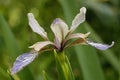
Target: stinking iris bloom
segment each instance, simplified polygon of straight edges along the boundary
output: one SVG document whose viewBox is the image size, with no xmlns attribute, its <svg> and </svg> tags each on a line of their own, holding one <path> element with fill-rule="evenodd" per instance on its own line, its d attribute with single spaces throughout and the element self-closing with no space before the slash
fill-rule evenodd
<svg viewBox="0 0 120 80">
<path fill-rule="evenodd" d="M 79 33 L 73 33 L 78 26 L 85 21 L 86 8 L 84 7 L 83 6 L 80 10 L 80 11 L 75 17 L 72 22 L 72 24 L 69 29 L 68 25 L 62 20 L 59 18 L 55 19 L 51 25 L 51 29 L 54 34 L 55 38 L 54 37 L 54 42 L 50 41 L 48 37 L 47 38 L 47 33 L 45 31 L 38 23 L 34 17 L 32 13 L 28 13 L 28 17 L 29 23 L 30 26 L 33 31 L 34 32 L 38 34 L 43 38 L 44 38 L 45 41 L 41 41 L 36 43 L 29 47 L 29 48 L 33 48 L 31 49 L 33 50 L 27 53 L 25 53 L 17 57 L 16 61 L 15 61 L 11 70 L 11 74 L 14 74 L 18 72 L 33 61 L 36 58 L 40 52 L 46 51 L 51 49 L 55 49 L 57 51 L 63 51 L 65 48 L 76 45 L 77 44 L 84 44 L 82 43 L 90 45 L 100 50 L 105 50 L 113 46 L 114 44 L 114 43 L 113 41 L 111 45 L 110 45 L 98 43 L 93 42 L 88 40 L 87 37 L 89 36 L 90 32 L 86 33 L 87 34 Z M 70 43 L 67 42 L 70 40 L 75 38 L 76 39 L 78 39 Z M 46 47 L 49 45 L 53 45 L 52 46 L 51 48 Z"/>
</svg>

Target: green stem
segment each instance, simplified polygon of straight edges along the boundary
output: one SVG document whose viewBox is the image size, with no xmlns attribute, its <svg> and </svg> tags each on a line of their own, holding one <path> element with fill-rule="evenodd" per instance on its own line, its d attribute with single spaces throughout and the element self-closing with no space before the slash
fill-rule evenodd
<svg viewBox="0 0 120 80">
<path fill-rule="evenodd" d="M 56 66 L 57 68 L 59 80 L 75 80 L 74 77 L 71 67 L 71 66 L 67 57 L 64 53 L 65 52 L 59 52 L 58 54 L 55 50 L 54 53 L 56 62 Z"/>
<path fill-rule="evenodd" d="M 44 80 L 49 80 L 49 79 L 45 71 L 43 71 L 43 74 Z"/>
</svg>

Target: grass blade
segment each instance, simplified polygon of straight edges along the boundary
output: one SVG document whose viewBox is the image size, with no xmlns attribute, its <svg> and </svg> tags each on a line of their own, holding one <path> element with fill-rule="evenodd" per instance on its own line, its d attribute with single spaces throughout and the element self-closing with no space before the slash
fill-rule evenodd
<svg viewBox="0 0 120 80">
<path fill-rule="evenodd" d="M 15 59 L 16 55 L 15 57 L 16 53 L 19 53 L 20 52 L 19 48 L 20 49 L 18 46 L 14 36 L 10 29 L 3 16 L 0 14 L 0 28 L 2 32 L 4 40 L 8 50 L 9 50 L 9 54 L 11 55 L 12 59 Z"/>
<path fill-rule="evenodd" d="M 5 42 L 5 44 L 7 48 L 6 47 L 7 52 L 8 53 L 4 55 L 9 56 L 9 59 L 8 57 L 4 57 L 7 58 L 4 60 L 7 60 L 7 63 L 3 63 L 5 64 L 9 64 L 9 66 L 12 65 L 13 60 L 19 55 L 16 53 L 20 53 L 20 49 L 17 44 L 17 42 L 11 30 L 10 29 L 10 28 L 7 23 L 3 16 L 2 15 L 1 13 L 0 16 L 0 28 L 2 32 L 3 35 L 2 35 Z M 31 73 L 27 67 L 24 71 L 26 71 L 22 74 L 20 74 L 20 78 L 23 80 L 30 79 L 28 80 L 33 80 L 33 75 L 32 77 Z M 8 67 L 8 69 L 11 67 L 6 66 L 7 69 Z M 10 63 L 8 63 L 9 61 L 10 60 L 11 60 Z"/>
<path fill-rule="evenodd" d="M 93 65 L 97 65 L 95 64 L 99 62 L 99 61 L 97 56 L 99 55 L 96 55 L 96 58 L 94 54 L 96 54 L 94 53 L 98 54 L 93 50 L 92 49 L 88 50 L 91 52 L 87 52 L 88 53 L 86 54 L 86 49 L 87 50 L 89 48 L 81 48 L 81 49 L 76 47 L 75 49 L 77 53 L 77 54 L 79 57 L 78 56 L 79 63 L 82 65 L 80 65 L 82 68 L 84 72 L 84 78 L 87 78 L 84 80 L 90 80 L 91 77 L 91 80 L 104 80 L 104 77 L 103 72 L 100 66 L 100 63 L 99 66 L 98 66 L 92 71 L 92 75 L 90 70 L 88 70 L 88 71 L 84 68 L 86 67 L 87 69 L 87 66 L 89 66 L 89 69 L 92 69 L 91 65 L 84 65 L 84 64 L 87 64 L 87 60 L 88 60 L 88 61 L 92 59 L 96 59 L 94 60 L 93 61 L 93 62 L 90 63 Z M 69 17 L 67 16 L 66 15 L 68 15 L 72 18 L 67 19 L 69 18 L 66 18 L 69 23 L 70 22 L 72 21 L 70 20 L 69 19 L 73 18 L 73 13 L 69 13 L 70 11 L 69 10 L 71 10 L 70 7 L 74 7 L 75 10 L 77 8 L 73 6 L 75 5 L 73 4 L 64 4 L 66 3 L 70 3 L 66 0 L 67 1 L 59 0 L 61 5 L 63 6 L 63 11 L 64 9 L 65 15 L 66 17 Z M 113 55 L 111 51 L 106 52 L 108 51 L 104 52 L 104 53 L 109 55 L 105 56 L 107 60 L 111 63 L 114 68 L 118 70 L 118 66 L 117 62 L 118 62 L 116 57 Z M 84 26 L 80 26 L 84 28 L 84 31 L 82 28 L 81 30 L 85 32 L 87 32 L 87 29 L 84 27 L 89 27 L 89 32 L 92 32 L 93 31 L 91 27 L 86 25 L 88 24 L 86 22 Z M 90 57 L 86 60 L 85 61 L 85 63 L 83 58 L 81 57 L 84 56 L 85 56 L 85 54 L 87 55 L 88 54 L 91 54 L 91 57 Z M 82 54 L 81 52 L 81 54 L 82 56 L 80 56 L 79 56 L 81 51 L 83 51 L 84 52 L 83 56 Z M 96 40 L 96 36 L 94 36 L 93 39 Z M 97 72 L 99 74 L 96 74 L 96 71 L 99 71 L 99 73 Z M 99 38 L 98 41 L 101 41 Z M 72 1 L 73 3 L 75 2 L 73 1 Z M 83 59 L 83 60 L 81 60 L 79 59 Z M 68 10 L 69 12 L 66 11 Z M 83 61 L 84 62 L 80 62 L 82 61 Z M 93 77 L 96 76 L 95 78 Z M 79 30 L 78 28 L 77 30 Z M 95 60 L 96 60 L 97 60 L 96 62 Z M 83 65 L 82 63 L 83 63 L 84 63 Z"/>
<path fill-rule="evenodd" d="M 49 79 L 45 71 L 43 71 L 44 80 L 49 80 Z"/>
<path fill-rule="evenodd" d="M 102 51 L 100 52 L 104 54 L 101 54 L 107 59 L 114 68 L 115 69 L 118 71 L 119 70 L 119 66 L 118 63 L 119 63 L 116 56 L 115 56 L 113 52 L 109 49 L 110 50 Z M 86 27 L 85 26 L 86 31 L 90 31 L 91 33 L 90 37 L 96 41 L 101 42 L 103 42 L 101 39 L 90 26 L 86 23 L 85 25 Z"/>
<path fill-rule="evenodd" d="M 77 58 L 78 56 L 79 63 L 82 69 L 84 80 L 105 80 L 104 77 L 102 69 L 99 61 L 98 56 L 96 52 L 92 47 L 84 46 L 76 46 L 75 49 L 77 53 Z"/>
</svg>

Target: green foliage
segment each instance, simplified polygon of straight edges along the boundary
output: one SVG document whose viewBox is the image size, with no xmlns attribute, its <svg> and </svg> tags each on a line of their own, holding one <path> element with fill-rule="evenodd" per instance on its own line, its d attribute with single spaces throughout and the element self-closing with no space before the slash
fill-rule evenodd
<svg viewBox="0 0 120 80">
<path fill-rule="evenodd" d="M 45 71 L 43 71 L 44 80 L 49 80 L 49 79 Z"/>
<path fill-rule="evenodd" d="M 119 38 L 120 30 L 120 26 L 119 28 L 120 22 L 120 1 L 118 0 L 53 0 L 33 0 L 35 1 L 21 0 L 16 1 L 14 0 L 1 0 L 0 3 L 0 80 L 55 80 L 68 80 L 120 80 L 120 51 L 119 53 L 120 45 L 120 36 Z M 32 12 L 35 16 L 38 21 L 41 25 L 41 26 L 45 26 L 45 30 L 46 30 L 50 39 L 54 38 L 53 37 L 53 33 L 51 33 L 50 28 L 51 21 L 58 17 L 62 18 L 66 22 L 71 26 L 71 22 L 76 14 L 83 5 L 87 8 L 86 22 L 81 25 L 77 28 L 76 32 L 86 33 L 87 32 L 91 32 L 90 37 L 93 40 L 97 42 L 104 42 L 109 44 L 111 41 L 115 41 L 115 45 L 110 49 L 105 51 L 100 51 L 93 48 L 89 46 L 83 45 L 78 45 L 69 49 L 66 49 L 65 53 L 63 53 L 57 54 L 52 51 L 46 52 L 40 55 L 39 56 L 35 61 L 22 70 L 22 71 L 15 75 L 11 76 L 8 72 L 12 65 L 18 55 L 22 54 L 22 52 L 27 52 L 29 51 L 28 46 L 32 45 L 34 42 L 38 41 L 42 41 L 41 37 L 38 36 L 34 33 L 32 31 L 28 26 L 27 14 L 28 12 Z M 60 60 L 63 59 L 63 62 Z M 55 60 L 54 58 L 55 55 Z M 69 62 L 68 60 L 69 57 Z M 70 65 L 71 62 L 71 67 Z M 56 70 L 57 67 L 57 72 Z"/>
<path fill-rule="evenodd" d="M 58 52 L 58 54 L 55 50 L 54 52 L 56 64 L 58 75 L 59 80 L 75 80 L 74 77 L 70 64 L 67 57 L 64 53 L 65 52 Z"/>
</svg>

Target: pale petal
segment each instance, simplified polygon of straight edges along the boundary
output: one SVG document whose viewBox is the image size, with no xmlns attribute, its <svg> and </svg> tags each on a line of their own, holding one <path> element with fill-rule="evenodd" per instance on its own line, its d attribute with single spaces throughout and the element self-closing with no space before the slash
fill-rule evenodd
<svg viewBox="0 0 120 80">
<path fill-rule="evenodd" d="M 86 44 L 84 39 L 81 38 L 76 40 L 75 41 L 70 43 L 70 44 L 65 45 L 65 48 L 73 46 L 80 44 L 84 44 L 85 45 Z"/>
<path fill-rule="evenodd" d="M 29 48 L 33 48 L 35 51 L 39 51 L 46 46 L 50 44 L 53 45 L 55 45 L 51 42 L 49 41 L 45 41 L 43 42 L 38 42 L 29 47 Z"/>
<path fill-rule="evenodd" d="M 77 38 L 75 39 L 78 39 L 73 42 L 67 45 L 65 45 L 65 49 L 67 47 L 73 46 L 77 44 L 82 44 L 86 43 L 86 39 L 90 34 L 90 32 L 89 32 L 85 34 L 79 33 L 72 34 L 70 35 L 64 40 L 63 45 L 68 41 L 71 39 Z"/>
<path fill-rule="evenodd" d="M 15 62 L 14 62 L 13 66 L 11 70 L 11 73 L 12 75 L 18 72 L 22 69 L 33 61 L 38 55 L 38 53 L 33 51 L 30 52 L 26 53 L 25 53 L 17 57 Z"/>
<path fill-rule="evenodd" d="M 113 40 L 111 45 L 104 44 L 98 43 L 96 43 L 91 41 L 87 41 L 88 44 L 100 50 L 105 50 L 113 46 L 114 45 L 114 41 Z"/>
<path fill-rule="evenodd" d="M 84 39 L 88 37 L 90 34 L 90 32 L 89 32 L 85 34 L 81 33 L 77 33 L 69 35 L 66 39 L 67 40 L 75 38 L 80 38 Z"/>
<path fill-rule="evenodd" d="M 61 44 L 58 39 L 59 38 L 55 38 L 54 40 L 55 48 L 59 50 L 61 49 Z"/>
<path fill-rule="evenodd" d="M 32 13 L 28 13 L 29 24 L 31 28 L 33 31 L 34 32 L 38 33 L 40 35 L 45 39 L 47 39 L 47 34 L 44 30 L 38 23 L 36 19 L 34 17 Z"/>
<path fill-rule="evenodd" d="M 80 13 L 77 14 L 72 22 L 71 29 L 70 27 L 70 32 L 72 32 L 77 28 L 79 24 L 83 23 L 85 20 L 86 9 L 87 8 L 83 7 L 80 9 Z"/>
<path fill-rule="evenodd" d="M 51 28 L 55 36 L 59 41 L 61 43 L 64 38 L 65 38 L 68 33 L 68 28 L 67 24 L 63 21 L 61 19 L 57 18 L 58 19 L 55 19 L 51 25 Z"/>
</svg>

